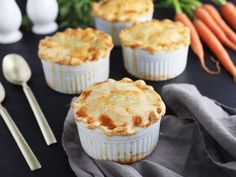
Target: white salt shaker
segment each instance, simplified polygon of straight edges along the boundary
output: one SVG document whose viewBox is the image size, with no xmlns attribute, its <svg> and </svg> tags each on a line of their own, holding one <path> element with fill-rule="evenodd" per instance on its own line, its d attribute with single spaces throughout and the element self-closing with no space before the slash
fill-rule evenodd
<svg viewBox="0 0 236 177">
<path fill-rule="evenodd" d="M 58 5 L 56 0 L 28 0 L 27 3 L 26 8 L 27 14 L 29 18 L 33 23 L 33 26 L 32 31 L 36 34 L 46 34 L 51 33 L 57 30 L 58 26 L 56 22 L 55 21 L 58 14 Z"/>
<path fill-rule="evenodd" d="M 13 43 L 18 41 L 22 38 L 22 34 L 19 30 L 22 20 L 22 15 L 20 10 L 15 0 L 0 0 L 0 43 L 2 44 L 6 44 Z"/>
</svg>

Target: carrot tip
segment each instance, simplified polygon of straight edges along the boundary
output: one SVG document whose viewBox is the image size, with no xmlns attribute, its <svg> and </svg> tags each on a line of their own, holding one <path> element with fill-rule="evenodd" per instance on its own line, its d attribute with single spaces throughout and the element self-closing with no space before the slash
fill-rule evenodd
<svg viewBox="0 0 236 177">
<path fill-rule="evenodd" d="M 220 73 L 221 71 L 221 69 L 219 61 L 218 61 L 213 57 L 211 55 L 210 59 L 216 64 L 216 67 L 217 71 L 216 72 Z"/>
<path fill-rule="evenodd" d="M 216 61 L 212 56 L 211 59 L 216 65 L 216 69 L 218 70 L 214 71 L 210 70 L 206 65 L 204 61 L 205 60 L 201 60 L 204 62 L 201 62 L 201 64 L 203 68 L 207 73 L 217 75 L 215 74 L 219 74 L 221 71 L 221 69 L 218 61 Z"/>
</svg>

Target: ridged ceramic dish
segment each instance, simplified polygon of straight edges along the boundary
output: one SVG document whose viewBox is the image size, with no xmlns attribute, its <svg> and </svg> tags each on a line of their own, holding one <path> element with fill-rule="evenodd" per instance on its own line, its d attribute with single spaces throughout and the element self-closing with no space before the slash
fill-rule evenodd
<svg viewBox="0 0 236 177">
<path fill-rule="evenodd" d="M 149 52 L 141 49 L 133 49 L 129 47 L 122 47 L 123 52 L 124 64 L 125 67 L 128 72 L 132 75 L 142 79 L 158 81 L 159 80 L 166 80 L 171 79 L 179 75 L 185 70 L 187 62 L 188 48 L 190 47 L 186 46 L 176 50 L 167 52 L 163 51 L 152 53 Z"/>
<path fill-rule="evenodd" d="M 43 68 L 46 81 L 49 87 L 59 92 L 63 93 L 72 94 L 79 93 L 84 89 L 92 84 L 96 82 L 99 82 L 107 80 L 109 76 L 109 56 L 106 57 L 101 59 L 99 59 L 96 61 L 84 63 L 81 65 L 76 66 L 62 65 L 54 63 L 49 61 L 43 60 L 41 60 Z"/>
<path fill-rule="evenodd" d="M 138 133 L 134 135 L 128 136 L 120 136 L 108 137 L 104 135 L 101 131 L 97 130 L 96 131 L 88 129 L 81 123 L 77 123 L 81 144 L 86 153 L 90 156 L 95 159 L 116 161 L 116 162 L 128 164 L 141 160 L 148 156 L 155 148 L 158 141 L 159 135 L 160 120 L 146 129 L 144 128 L 140 129 Z"/>
</svg>

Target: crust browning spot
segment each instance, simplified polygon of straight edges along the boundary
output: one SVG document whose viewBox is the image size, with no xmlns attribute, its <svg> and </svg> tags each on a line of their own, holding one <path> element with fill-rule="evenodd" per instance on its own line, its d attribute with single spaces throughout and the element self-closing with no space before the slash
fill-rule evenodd
<svg viewBox="0 0 236 177">
<path fill-rule="evenodd" d="M 90 117 L 87 121 L 88 124 L 90 124 L 94 122 L 96 120 L 92 117 Z"/>
<path fill-rule="evenodd" d="M 158 119 L 158 118 L 155 113 L 156 112 L 151 112 L 149 118 L 150 123 L 156 122 Z"/>
<path fill-rule="evenodd" d="M 88 96 L 89 98 L 89 94 L 90 95 L 92 91 L 90 90 L 86 91 L 83 91 L 82 94 L 82 99 L 86 100 L 87 98 Z"/>
<path fill-rule="evenodd" d="M 134 116 L 132 117 L 133 125 L 136 126 L 140 125 L 141 121 L 142 123 L 142 118 L 139 116 Z"/>
<path fill-rule="evenodd" d="M 162 110 L 159 106 L 157 109 L 158 114 L 159 114 L 163 111 Z"/>
<path fill-rule="evenodd" d="M 76 114 L 78 117 L 86 118 L 87 116 L 87 112 L 85 107 L 80 107 L 78 111 L 77 110 Z"/>
<path fill-rule="evenodd" d="M 116 127 L 116 126 L 113 121 L 110 117 L 104 114 L 101 114 L 98 119 L 99 119 L 99 120 L 101 123 L 101 125 L 106 127 L 111 130 L 115 129 Z"/>
</svg>

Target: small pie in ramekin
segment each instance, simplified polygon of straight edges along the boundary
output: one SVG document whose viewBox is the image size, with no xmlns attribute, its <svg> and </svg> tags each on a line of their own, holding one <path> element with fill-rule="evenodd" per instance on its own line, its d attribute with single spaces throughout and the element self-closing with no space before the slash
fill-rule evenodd
<svg viewBox="0 0 236 177">
<path fill-rule="evenodd" d="M 85 88 L 93 83 L 103 81 L 109 78 L 109 58 L 113 45 L 111 36 L 103 32 L 90 28 L 83 29 L 79 28 L 77 29 L 73 29 L 69 28 L 62 32 L 58 32 L 54 35 L 40 40 L 38 52 L 38 55 L 41 60 L 43 67 L 45 77 L 48 85 L 55 90 L 64 93 L 74 94 L 75 93 L 79 93 Z"/>
<path fill-rule="evenodd" d="M 173 78 L 181 74 L 185 70 L 187 62 L 188 49 L 190 44 L 190 33 L 189 28 L 180 22 L 175 22 L 167 19 L 165 20 L 153 20 L 148 22 L 140 23 L 135 24 L 121 31 L 120 36 L 123 54 L 125 68 L 132 75 L 142 79 L 151 80 L 165 80 Z"/>
<path fill-rule="evenodd" d="M 110 79 L 104 82 L 98 82 L 85 89 L 76 101 L 72 104 L 75 120 L 77 124 L 81 144 L 85 152 L 90 156 L 96 159 L 105 160 L 111 160 L 122 163 L 132 163 L 144 158 L 150 154 L 156 146 L 159 135 L 159 129 L 162 116 L 165 114 L 165 105 L 159 94 L 154 91 L 153 87 L 146 85 L 143 80 L 132 81 L 130 78 L 124 78 L 121 80 L 117 81 Z"/>
</svg>

